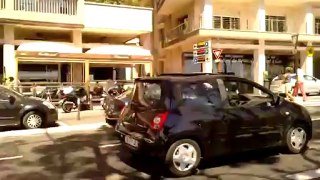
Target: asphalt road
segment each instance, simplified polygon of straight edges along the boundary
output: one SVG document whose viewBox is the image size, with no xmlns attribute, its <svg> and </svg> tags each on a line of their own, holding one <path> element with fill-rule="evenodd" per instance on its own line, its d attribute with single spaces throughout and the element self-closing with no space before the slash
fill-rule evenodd
<svg viewBox="0 0 320 180">
<path fill-rule="evenodd" d="M 99 132 L 90 132 L 78 134 L 60 134 L 25 137 L 7 138 L 1 139 L 0 152 L 0 179 L 11 180 L 33 180 L 44 179 L 48 180 L 91 179 L 106 179 L 110 180 L 129 179 L 171 179 L 169 178 L 163 178 L 161 163 L 155 160 L 132 156 L 124 149 L 118 145 L 118 141 L 112 130 L 107 129 Z M 240 154 L 236 156 L 222 157 L 210 160 L 202 164 L 197 175 L 182 179 L 214 179 L 227 180 L 235 179 L 239 180 L 260 179 L 284 179 L 289 175 L 308 170 L 313 170 L 320 167 L 320 141 L 315 140 L 309 144 L 309 149 L 304 155 L 294 155 L 282 154 L 275 150 L 265 150 Z"/>
</svg>

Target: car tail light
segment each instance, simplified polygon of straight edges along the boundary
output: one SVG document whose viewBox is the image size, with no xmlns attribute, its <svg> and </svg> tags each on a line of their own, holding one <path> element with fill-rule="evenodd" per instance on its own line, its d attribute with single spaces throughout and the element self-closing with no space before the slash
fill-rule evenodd
<svg viewBox="0 0 320 180">
<path fill-rule="evenodd" d="M 154 118 L 151 125 L 151 129 L 157 130 L 161 130 L 164 124 L 167 119 L 167 117 L 169 113 L 170 112 L 166 112 L 158 114 L 154 117 Z"/>
<path fill-rule="evenodd" d="M 123 114 L 124 111 L 126 106 L 123 106 L 121 109 L 120 114 Z"/>
</svg>

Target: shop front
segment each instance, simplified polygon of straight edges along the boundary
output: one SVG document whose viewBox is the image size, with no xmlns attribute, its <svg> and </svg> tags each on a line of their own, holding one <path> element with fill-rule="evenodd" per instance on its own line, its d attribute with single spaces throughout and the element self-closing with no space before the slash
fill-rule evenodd
<svg viewBox="0 0 320 180">
<path fill-rule="evenodd" d="M 140 47 L 123 46 L 117 45 L 108 45 L 91 48 L 82 54 L 82 50 L 72 46 L 58 43 L 45 42 L 34 42 L 20 45 L 16 51 L 16 60 L 18 72 L 17 76 L 21 82 L 33 82 L 37 81 L 54 82 L 85 82 L 97 80 L 105 80 L 109 79 L 118 80 L 131 80 L 131 79 L 148 73 L 152 73 L 152 59 L 151 52 Z M 37 46 L 30 47 L 35 44 Z"/>
</svg>

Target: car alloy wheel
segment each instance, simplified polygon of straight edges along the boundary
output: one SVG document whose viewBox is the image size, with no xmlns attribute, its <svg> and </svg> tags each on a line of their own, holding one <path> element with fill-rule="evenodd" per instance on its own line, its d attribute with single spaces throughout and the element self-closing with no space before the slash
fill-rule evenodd
<svg viewBox="0 0 320 180">
<path fill-rule="evenodd" d="M 308 132 L 305 124 L 303 124 L 299 123 L 301 124 L 296 124 L 289 128 L 287 132 L 286 131 L 285 143 L 284 141 L 287 151 L 288 149 L 289 153 L 297 154 L 302 152 L 306 149 L 309 138 Z"/>
<path fill-rule="evenodd" d="M 31 128 L 38 128 L 40 127 L 42 123 L 42 119 L 41 116 L 40 116 L 37 114 L 34 114 L 30 115 L 27 119 L 27 125 Z"/>
<path fill-rule="evenodd" d="M 290 143 L 293 149 L 298 150 L 296 151 L 300 151 L 305 145 L 307 140 L 307 135 L 304 129 L 300 127 L 298 127 L 294 129 L 291 132 L 290 139 Z"/>
<path fill-rule="evenodd" d="M 167 152 L 165 160 L 165 164 L 168 165 L 168 168 L 171 174 L 175 176 L 181 177 L 190 175 L 194 173 L 196 169 L 200 162 L 201 152 L 200 148 L 196 141 L 189 139 L 183 139 L 175 142 L 171 145 Z"/>
<path fill-rule="evenodd" d="M 191 144 L 185 143 L 183 144 L 182 144 L 177 147 L 176 148 L 173 154 L 172 160 L 173 160 L 174 167 L 180 171 L 187 171 L 194 167 L 197 157 L 197 153 L 195 149 Z"/>
</svg>

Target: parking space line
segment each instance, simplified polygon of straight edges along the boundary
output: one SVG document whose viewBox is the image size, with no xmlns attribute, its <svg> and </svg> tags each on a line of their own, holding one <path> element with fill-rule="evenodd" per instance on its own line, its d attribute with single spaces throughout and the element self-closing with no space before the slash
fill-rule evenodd
<svg viewBox="0 0 320 180">
<path fill-rule="evenodd" d="M 114 143 L 116 144 L 112 144 L 100 145 L 99 148 L 103 148 L 116 147 L 121 145 L 121 143 Z"/>
<path fill-rule="evenodd" d="M 304 172 L 288 175 L 285 177 L 292 180 L 310 180 L 315 179 L 320 177 L 320 167 L 319 169 L 311 170 L 309 170 Z"/>
<path fill-rule="evenodd" d="M 0 158 L 0 161 L 9 160 L 20 159 L 24 157 L 21 155 L 17 156 L 6 157 Z"/>
</svg>

